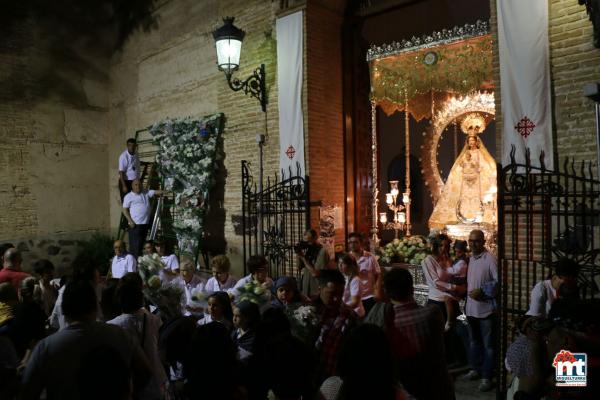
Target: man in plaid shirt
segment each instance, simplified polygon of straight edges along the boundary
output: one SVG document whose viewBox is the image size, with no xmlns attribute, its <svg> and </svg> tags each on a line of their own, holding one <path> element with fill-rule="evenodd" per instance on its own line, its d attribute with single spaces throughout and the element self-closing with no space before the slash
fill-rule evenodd
<svg viewBox="0 0 600 400">
<path fill-rule="evenodd" d="M 357 317 L 353 310 L 345 305 L 342 300 L 345 282 L 344 278 L 340 271 L 336 270 L 322 270 L 318 278 L 319 291 L 319 295 L 313 302 L 319 322 L 315 346 L 317 350 L 318 357 L 317 376 L 319 380 L 319 384 L 328 377 L 335 375 L 336 365 L 340 344 L 344 334 L 349 331 L 351 327 L 355 325 Z"/>
<path fill-rule="evenodd" d="M 391 300 L 394 311 L 392 316 L 387 323 L 387 331 L 391 345 L 398 379 L 410 394 L 420 399 L 454 399 L 454 389 L 447 369 L 443 337 L 444 331 L 444 320 L 438 307 L 430 305 L 424 307 L 419 305 L 415 302 L 413 294 L 414 290 L 412 276 L 408 270 L 400 268 L 396 268 L 387 273 L 384 278 L 384 287 L 386 294 Z"/>
</svg>

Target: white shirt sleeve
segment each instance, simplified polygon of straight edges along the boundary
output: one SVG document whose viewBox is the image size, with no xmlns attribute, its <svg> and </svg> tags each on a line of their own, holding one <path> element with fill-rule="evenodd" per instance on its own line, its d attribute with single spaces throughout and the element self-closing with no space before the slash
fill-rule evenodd
<svg viewBox="0 0 600 400">
<path fill-rule="evenodd" d="M 530 305 L 529 309 L 526 314 L 532 316 L 539 316 L 543 314 L 545 310 L 545 301 L 543 297 L 544 288 L 543 281 L 539 281 L 534 287 L 531 292 Z"/>
<path fill-rule="evenodd" d="M 124 198 L 123 203 L 123 208 L 127 208 L 128 210 L 131 206 L 132 202 L 132 197 L 130 194 L 132 193 L 127 193 Z"/>
<path fill-rule="evenodd" d="M 147 194 L 148 198 L 150 198 L 154 197 L 155 193 L 155 190 L 148 190 Z"/>
<path fill-rule="evenodd" d="M 350 285 L 350 293 L 351 297 L 358 296 L 362 295 L 361 294 L 361 290 L 360 283 L 361 285 L 360 278 L 356 277 L 351 280 Z"/>
<path fill-rule="evenodd" d="M 119 166 L 119 171 L 122 172 L 126 172 L 127 168 L 127 158 L 125 154 L 123 152 L 119 157 L 119 162 L 118 160 Z"/>
<path fill-rule="evenodd" d="M 171 255 L 171 259 L 169 263 L 170 265 L 170 269 L 173 271 L 178 270 L 180 266 L 179 263 L 179 261 L 176 255 L 172 254 L 174 255 Z"/>
<path fill-rule="evenodd" d="M 137 270 L 137 262 L 134 256 L 130 254 L 130 255 L 127 256 L 127 261 L 126 268 L 127 272 L 136 272 Z"/>
<path fill-rule="evenodd" d="M 466 276 L 468 267 L 465 261 L 464 260 L 460 260 L 451 266 L 446 269 L 447 272 L 453 275 L 460 276 Z"/>
</svg>

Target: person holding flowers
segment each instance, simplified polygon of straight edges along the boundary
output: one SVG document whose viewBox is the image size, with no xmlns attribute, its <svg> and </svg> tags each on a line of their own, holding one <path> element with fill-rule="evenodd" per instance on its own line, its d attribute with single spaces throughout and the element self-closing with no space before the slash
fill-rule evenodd
<svg viewBox="0 0 600 400">
<path fill-rule="evenodd" d="M 178 257 L 172 252 L 172 246 L 163 239 L 157 239 L 155 242 L 156 250 L 159 255 L 161 260 L 165 267 L 160 272 L 160 277 L 163 282 L 170 282 L 178 276 L 180 267 Z"/>
<path fill-rule="evenodd" d="M 237 281 L 230 273 L 231 264 L 229 258 L 225 255 L 218 255 L 211 258 L 210 265 L 212 271 L 213 277 L 210 278 L 206 284 L 205 291 L 209 294 L 220 291 L 227 291 L 235 286 Z"/>
<path fill-rule="evenodd" d="M 180 267 L 180 276 L 173 281 L 173 283 L 181 287 L 185 295 L 182 299 L 184 302 L 183 307 L 183 316 L 190 316 L 200 317 L 204 310 L 203 305 L 205 297 L 204 290 L 205 284 L 206 282 L 199 276 L 195 274 L 195 267 L 193 261 L 187 258 L 183 258 Z"/>
<path fill-rule="evenodd" d="M 268 275 L 268 262 L 264 256 L 260 255 L 253 255 L 248 258 L 247 265 L 250 274 L 239 280 L 233 288 L 228 291 L 231 296 L 237 300 L 244 292 L 253 287 L 254 294 L 264 297 L 267 302 L 271 297 L 271 293 L 270 291 L 273 285 L 273 280 Z"/>
</svg>

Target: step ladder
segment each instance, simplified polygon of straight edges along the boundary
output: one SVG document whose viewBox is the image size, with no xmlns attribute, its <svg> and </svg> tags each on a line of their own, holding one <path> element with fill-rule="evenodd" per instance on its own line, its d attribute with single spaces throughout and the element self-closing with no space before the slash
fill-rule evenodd
<svg viewBox="0 0 600 400">
<path fill-rule="evenodd" d="M 173 223 L 178 217 L 177 207 L 175 207 L 175 194 L 152 198 L 152 214 L 151 224 L 146 240 L 154 240 L 159 237 L 173 244 L 175 252 L 179 257 L 179 251 L 177 247 L 177 238 L 173 229 Z M 136 142 L 138 146 L 138 155 L 140 159 L 140 166 L 141 172 L 140 179 L 144 190 L 164 190 L 164 181 L 159 177 L 155 159 L 158 149 L 154 144 L 153 140 L 148 128 L 136 131 L 135 136 Z M 117 236 L 118 239 L 123 239 L 128 228 L 128 221 L 121 212 Z M 195 261 L 197 263 L 200 251 L 198 249 L 198 253 L 194 255 Z M 207 265 L 208 260 L 203 256 L 204 261 Z"/>
</svg>

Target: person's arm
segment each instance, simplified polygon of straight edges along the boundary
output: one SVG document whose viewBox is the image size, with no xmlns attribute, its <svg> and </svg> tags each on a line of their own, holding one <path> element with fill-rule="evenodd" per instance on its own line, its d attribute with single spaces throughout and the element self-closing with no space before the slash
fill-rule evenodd
<svg viewBox="0 0 600 400">
<path fill-rule="evenodd" d="M 456 289 L 456 285 L 444 281 L 440 278 L 438 268 L 434 264 L 433 260 L 429 257 L 423 261 L 424 266 L 425 266 L 424 270 L 425 274 L 429 276 L 432 283 L 434 287 L 441 291 L 448 292 L 452 291 Z"/>
<path fill-rule="evenodd" d="M 532 290 L 530 300 L 530 304 L 529 309 L 526 313 L 526 315 L 533 316 L 539 316 L 543 314 L 542 310 L 545 310 L 545 300 L 543 300 L 543 281 L 536 284 Z"/>
<path fill-rule="evenodd" d="M 129 208 L 123 207 L 122 212 L 126 219 L 127 219 L 129 226 L 130 227 L 132 228 L 136 226 L 136 225 L 132 218 L 130 214 Z"/>
<path fill-rule="evenodd" d="M 21 392 L 19 396 L 19 400 L 38 400 L 45 386 L 43 379 L 44 370 L 43 365 L 43 361 L 40 357 L 43 350 L 43 344 L 39 343 L 34 349 L 21 379 Z"/>
<path fill-rule="evenodd" d="M 134 256 L 132 254 L 132 257 L 128 257 L 127 264 L 127 272 L 136 272 L 137 270 L 137 262 Z"/>
<path fill-rule="evenodd" d="M 299 254 L 298 256 L 300 261 L 304 266 L 304 267 L 308 269 L 313 277 L 315 277 L 318 275 L 318 271 L 317 270 L 310 262 L 305 256 L 304 254 Z"/>
<path fill-rule="evenodd" d="M 127 191 L 127 186 L 125 182 L 127 180 L 125 175 L 127 168 L 127 160 L 121 155 L 119 158 L 119 179 L 122 191 L 125 192 Z"/>
<path fill-rule="evenodd" d="M 356 308 L 359 304 L 361 300 L 360 281 L 360 279 L 352 279 L 349 284 L 350 284 L 350 290 L 351 300 L 349 304 L 346 304 L 351 308 Z"/>
</svg>

